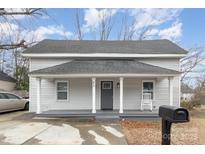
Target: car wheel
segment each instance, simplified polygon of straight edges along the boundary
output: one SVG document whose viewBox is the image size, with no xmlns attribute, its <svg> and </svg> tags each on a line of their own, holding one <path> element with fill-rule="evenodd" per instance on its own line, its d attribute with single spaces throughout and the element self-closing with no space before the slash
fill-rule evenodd
<svg viewBox="0 0 205 154">
<path fill-rule="evenodd" d="M 25 105 L 24 110 L 29 110 L 29 103 L 28 101 Z"/>
</svg>

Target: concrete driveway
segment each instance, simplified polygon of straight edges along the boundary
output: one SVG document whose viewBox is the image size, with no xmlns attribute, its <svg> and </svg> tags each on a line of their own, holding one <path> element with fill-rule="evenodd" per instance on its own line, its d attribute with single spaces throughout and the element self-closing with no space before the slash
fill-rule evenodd
<svg viewBox="0 0 205 154">
<path fill-rule="evenodd" d="M 10 113 L 0 114 L 0 144 L 106 144 L 127 144 L 126 140 L 123 133 L 119 122 L 108 121 L 104 122 L 96 122 L 91 119 L 70 119 L 66 118 L 56 119 L 48 119 L 38 118 L 34 116 L 34 114 L 23 111 L 14 112 Z"/>
</svg>

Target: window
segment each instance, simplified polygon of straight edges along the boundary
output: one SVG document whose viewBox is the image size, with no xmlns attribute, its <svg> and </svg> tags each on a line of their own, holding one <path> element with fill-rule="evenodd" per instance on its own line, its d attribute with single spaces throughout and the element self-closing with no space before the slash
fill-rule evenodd
<svg viewBox="0 0 205 154">
<path fill-rule="evenodd" d="M 152 81 L 143 81 L 143 97 L 141 98 L 146 99 L 153 99 L 154 97 L 154 82 Z"/>
<path fill-rule="evenodd" d="M 112 82 L 103 82 L 103 88 L 101 89 L 112 89 Z"/>
<path fill-rule="evenodd" d="M 6 93 L 5 95 L 9 98 L 7 99 L 20 99 L 18 96 L 11 94 Z"/>
<path fill-rule="evenodd" d="M 57 84 L 57 100 L 68 100 L 68 82 L 64 81 L 58 81 Z"/>
</svg>

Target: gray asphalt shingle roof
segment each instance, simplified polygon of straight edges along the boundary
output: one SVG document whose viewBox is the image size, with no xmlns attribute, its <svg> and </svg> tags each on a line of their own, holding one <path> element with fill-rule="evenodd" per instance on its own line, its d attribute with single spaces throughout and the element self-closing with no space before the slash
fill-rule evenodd
<svg viewBox="0 0 205 154">
<path fill-rule="evenodd" d="M 129 41 L 102 41 L 84 40 L 78 41 L 80 40 L 50 40 L 46 39 L 31 47 L 24 51 L 24 53 L 35 53 L 39 54 L 46 53 L 116 53 L 137 54 L 186 54 L 187 52 L 179 46 L 168 40 L 151 40 Z"/>
<path fill-rule="evenodd" d="M 1 71 L 0 72 L 0 80 L 5 81 L 12 82 L 16 82 L 16 80 L 15 79 L 11 77 L 7 74 Z"/>
<path fill-rule="evenodd" d="M 108 61 L 73 61 L 51 67 L 46 68 L 34 71 L 29 74 L 48 74 L 46 75 L 53 74 L 153 74 L 179 74 L 180 72 L 151 65 L 143 63 L 136 61 L 126 61 L 112 60 Z"/>
</svg>

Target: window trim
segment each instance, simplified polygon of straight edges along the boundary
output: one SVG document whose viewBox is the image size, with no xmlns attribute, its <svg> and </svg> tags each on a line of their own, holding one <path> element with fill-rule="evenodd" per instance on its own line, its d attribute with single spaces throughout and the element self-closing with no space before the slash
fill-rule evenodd
<svg viewBox="0 0 205 154">
<path fill-rule="evenodd" d="M 67 80 L 55 80 L 55 93 L 56 101 L 59 102 L 69 102 L 69 95 L 70 97 L 69 93 L 70 89 L 69 88 L 69 81 Z M 57 85 L 59 82 L 63 82 L 67 83 L 67 99 L 63 100 L 58 99 L 58 95 L 56 94 L 58 94 Z"/>
<path fill-rule="evenodd" d="M 155 87 L 155 82 L 157 81 L 153 80 L 142 80 L 142 88 L 141 95 L 141 99 L 143 99 L 143 83 L 146 82 L 152 82 L 153 84 L 153 99 L 151 100 L 155 100 L 155 90 L 156 92 Z"/>
</svg>

